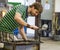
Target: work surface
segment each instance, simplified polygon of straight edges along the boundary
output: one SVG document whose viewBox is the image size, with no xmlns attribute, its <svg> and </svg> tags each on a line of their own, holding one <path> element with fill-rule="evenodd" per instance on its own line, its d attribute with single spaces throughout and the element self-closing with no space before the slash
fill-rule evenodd
<svg viewBox="0 0 60 50">
<path fill-rule="evenodd" d="M 41 43 L 40 46 L 40 50 L 60 50 L 60 41 L 56 41 L 52 40 L 49 38 L 44 37 L 40 39 L 42 40 L 41 41 L 45 42 L 43 43 Z"/>
</svg>

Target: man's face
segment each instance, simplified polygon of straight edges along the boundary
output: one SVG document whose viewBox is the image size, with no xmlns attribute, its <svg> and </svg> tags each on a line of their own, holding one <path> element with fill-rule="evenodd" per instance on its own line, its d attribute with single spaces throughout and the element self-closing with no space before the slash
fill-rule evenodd
<svg viewBox="0 0 60 50">
<path fill-rule="evenodd" d="M 40 13 L 39 12 L 38 10 L 33 8 L 30 12 L 30 15 L 35 16 L 36 16 Z"/>
</svg>

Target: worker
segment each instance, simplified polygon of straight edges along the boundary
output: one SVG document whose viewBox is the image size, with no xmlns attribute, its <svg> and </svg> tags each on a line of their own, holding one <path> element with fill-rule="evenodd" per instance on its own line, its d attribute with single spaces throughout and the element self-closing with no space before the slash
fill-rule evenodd
<svg viewBox="0 0 60 50">
<path fill-rule="evenodd" d="M 17 28 L 18 28 L 21 35 L 24 40 L 27 40 L 27 37 L 24 31 L 24 26 L 28 27 L 26 28 L 30 28 L 34 30 L 36 30 L 40 28 L 34 25 L 31 25 L 26 22 L 25 21 L 27 17 L 25 16 L 29 16 L 28 15 L 37 17 L 40 13 L 41 15 L 42 10 L 43 10 L 42 6 L 40 2 L 36 2 L 30 5 L 31 6 L 18 5 L 14 7 L 9 11 L 8 10 L 8 14 L 7 12 L 6 15 L 1 19 L 0 24 L 0 32 L 3 32 L 3 34 L 7 32 L 8 33 L 13 34 L 13 30 Z"/>
</svg>

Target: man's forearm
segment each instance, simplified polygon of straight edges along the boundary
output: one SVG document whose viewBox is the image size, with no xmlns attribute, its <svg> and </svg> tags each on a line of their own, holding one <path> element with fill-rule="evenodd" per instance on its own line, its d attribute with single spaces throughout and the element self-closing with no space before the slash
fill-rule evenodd
<svg viewBox="0 0 60 50">
<path fill-rule="evenodd" d="M 19 28 L 20 33 L 23 39 L 26 40 L 27 40 L 27 37 L 24 30 L 24 27 L 20 27 L 22 28 Z"/>
</svg>

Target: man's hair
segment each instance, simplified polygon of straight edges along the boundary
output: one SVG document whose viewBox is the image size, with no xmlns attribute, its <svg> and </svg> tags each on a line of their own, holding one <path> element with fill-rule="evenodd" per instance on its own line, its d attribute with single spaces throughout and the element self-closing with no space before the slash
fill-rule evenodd
<svg viewBox="0 0 60 50">
<path fill-rule="evenodd" d="M 38 10 L 40 14 L 43 10 L 43 8 L 40 2 L 36 2 L 31 5 L 29 6 L 31 7 L 35 6 L 33 7 Z"/>
</svg>

